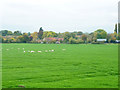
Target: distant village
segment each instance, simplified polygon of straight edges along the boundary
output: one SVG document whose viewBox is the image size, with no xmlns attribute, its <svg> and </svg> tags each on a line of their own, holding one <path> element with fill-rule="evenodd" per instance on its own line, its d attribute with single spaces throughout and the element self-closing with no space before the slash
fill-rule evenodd
<svg viewBox="0 0 120 90">
<path fill-rule="evenodd" d="M 119 43 L 120 41 L 120 30 L 118 30 L 118 26 L 119 25 L 115 24 L 114 33 L 108 33 L 104 30 L 102 29 L 98 29 L 93 32 L 89 33 L 84 33 L 81 31 L 68 32 L 60 33 L 56 33 L 52 31 L 44 31 L 42 27 L 41 26 L 39 30 L 37 31 L 39 32 L 29 33 L 31 32 L 25 33 L 21 33 L 21 32 L 17 30 L 13 32 L 9 30 L 1 30 L 0 33 L 0 39 L 2 43 L 33 43 L 50 44 L 59 44 L 63 43 L 72 44 L 85 44 L 89 43 L 94 44 L 111 43 Z"/>
</svg>

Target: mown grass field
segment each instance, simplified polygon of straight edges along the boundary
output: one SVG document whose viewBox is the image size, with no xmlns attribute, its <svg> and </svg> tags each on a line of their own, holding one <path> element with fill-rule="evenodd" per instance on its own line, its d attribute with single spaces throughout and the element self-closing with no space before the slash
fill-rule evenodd
<svg viewBox="0 0 120 90">
<path fill-rule="evenodd" d="M 86 44 L 88 45 L 82 44 L 77 45 L 75 44 L 2 44 L 2 60 L 3 58 L 2 67 L 3 65 L 2 74 L 2 87 L 5 88 L 20 88 L 19 85 L 22 85 L 26 87 L 24 88 L 117 88 L 118 86 L 118 48 L 117 44 L 104 44 L 100 45 Z M 45 50 L 50 50 L 52 49 L 56 50 L 53 52 L 45 52 Z M 37 51 L 33 53 L 28 52 L 30 50 Z M 39 53 L 38 52 L 36 52 L 41 50 L 43 52 Z"/>
</svg>

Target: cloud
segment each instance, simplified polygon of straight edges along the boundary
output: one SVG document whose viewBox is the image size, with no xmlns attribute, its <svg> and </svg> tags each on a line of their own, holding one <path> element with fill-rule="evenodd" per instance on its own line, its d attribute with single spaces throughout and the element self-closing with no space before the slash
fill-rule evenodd
<svg viewBox="0 0 120 90">
<path fill-rule="evenodd" d="M 18 29 L 24 32 L 29 32 L 27 31 L 33 32 L 39 29 L 40 25 L 41 26 L 46 30 L 51 30 L 57 32 L 71 31 L 80 30 L 84 32 L 89 32 L 94 31 L 94 30 L 99 28 L 103 28 L 108 32 L 113 32 L 114 26 L 114 25 L 117 21 L 117 14 L 118 14 L 117 10 L 117 6 L 118 0 L 3 0 L 2 3 L 3 3 L 2 8 L 4 8 L 4 9 L 1 14 L 2 14 L 2 28 L 0 29 L 7 29 L 14 30 Z"/>
</svg>

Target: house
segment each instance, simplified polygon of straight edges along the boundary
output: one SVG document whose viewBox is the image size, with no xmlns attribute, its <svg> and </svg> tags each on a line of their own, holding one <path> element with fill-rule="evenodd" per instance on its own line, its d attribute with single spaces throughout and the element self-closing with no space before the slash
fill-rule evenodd
<svg viewBox="0 0 120 90">
<path fill-rule="evenodd" d="M 63 41 L 65 39 L 63 38 L 58 38 L 57 41 Z"/>
<path fill-rule="evenodd" d="M 116 40 L 116 43 L 120 43 L 120 40 Z"/>
<path fill-rule="evenodd" d="M 106 42 L 108 40 L 106 39 L 97 39 L 98 42 Z"/>
<path fill-rule="evenodd" d="M 80 39 L 81 37 L 82 39 L 82 35 L 76 35 L 75 37 Z"/>
</svg>

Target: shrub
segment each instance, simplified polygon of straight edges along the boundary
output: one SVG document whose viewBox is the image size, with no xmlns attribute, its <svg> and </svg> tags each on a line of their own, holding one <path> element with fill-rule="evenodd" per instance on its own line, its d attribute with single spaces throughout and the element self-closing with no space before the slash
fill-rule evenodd
<svg viewBox="0 0 120 90">
<path fill-rule="evenodd" d="M 84 42 L 84 41 L 80 39 L 79 42 L 79 44 L 83 44 Z"/>
<path fill-rule="evenodd" d="M 76 39 L 75 39 L 71 37 L 69 40 L 69 44 L 76 44 Z"/>
<path fill-rule="evenodd" d="M 92 44 L 99 44 L 99 42 L 97 42 L 93 41 Z"/>
<path fill-rule="evenodd" d="M 104 44 L 105 42 L 104 41 L 98 42 L 93 41 L 92 44 Z"/>
<path fill-rule="evenodd" d="M 48 42 L 45 40 L 44 39 L 43 44 L 46 44 Z"/>
</svg>

